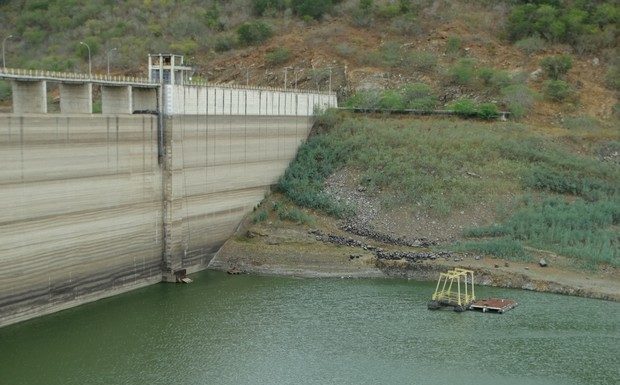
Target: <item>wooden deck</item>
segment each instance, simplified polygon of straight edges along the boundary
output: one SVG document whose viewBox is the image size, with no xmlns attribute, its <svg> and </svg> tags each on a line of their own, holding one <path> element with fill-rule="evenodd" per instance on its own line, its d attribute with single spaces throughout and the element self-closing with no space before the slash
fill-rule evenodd
<svg viewBox="0 0 620 385">
<path fill-rule="evenodd" d="M 474 301 L 469 307 L 470 310 L 476 310 L 484 312 L 492 312 L 503 313 L 516 307 L 519 304 L 515 301 L 507 299 L 489 298 L 490 299 L 485 299 Z"/>
</svg>

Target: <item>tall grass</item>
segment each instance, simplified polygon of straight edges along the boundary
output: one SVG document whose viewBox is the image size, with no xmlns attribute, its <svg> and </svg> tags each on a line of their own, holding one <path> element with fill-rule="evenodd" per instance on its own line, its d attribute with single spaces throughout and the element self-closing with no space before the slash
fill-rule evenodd
<svg viewBox="0 0 620 385">
<path fill-rule="evenodd" d="M 424 209 L 437 216 L 448 215 L 456 210 L 484 203 L 488 206 L 500 205 L 506 211 L 503 222 L 493 226 L 471 229 L 464 236 L 477 239 L 457 244 L 455 248 L 491 253 L 502 257 L 523 260 L 529 258 L 524 246 L 548 250 L 592 264 L 605 263 L 620 267 L 618 226 L 620 219 L 620 168 L 615 164 L 576 154 L 568 148 L 517 123 L 486 123 L 455 120 L 409 121 L 394 119 L 376 119 L 354 116 L 337 119 L 321 119 L 321 133 L 310 138 L 300 149 L 296 158 L 279 182 L 279 188 L 297 205 L 313 208 L 338 217 L 350 215 L 353 210 L 324 193 L 323 186 L 328 176 L 346 166 L 360 175 L 357 183 L 366 187 L 369 193 L 378 195 L 386 205 L 393 207 L 410 207 L 415 210 Z M 530 193 L 539 199 L 526 199 L 517 204 L 506 205 L 504 197 Z"/>
</svg>

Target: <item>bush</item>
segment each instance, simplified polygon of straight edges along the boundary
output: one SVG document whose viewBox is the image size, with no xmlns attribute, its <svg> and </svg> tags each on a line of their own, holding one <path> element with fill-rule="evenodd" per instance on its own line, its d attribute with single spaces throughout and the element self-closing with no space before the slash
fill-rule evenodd
<svg viewBox="0 0 620 385">
<path fill-rule="evenodd" d="M 256 224 L 264 221 L 267 220 L 268 216 L 268 214 L 266 210 L 259 210 L 254 214 L 252 218 L 252 222 Z"/>
<path fill-rule="evenodd" d="M 417 51 L 410 54 L 409 59 L 413 68 L 419 71 L 428 73 L 433 71 L 436 67 L 437 63 L 437 57 L 433 53 L 421 51 Z"/>
<path fill-rule="evenodd" d="M 279 11 L 287 9 L 287 1 L 283 0 L 252 0 L 252 5 L 254 14 L 258 16 L 262 16 L 267 13 L 268 10 L 272 10 Z"/>
<path fill-rule="evenodd" d="M 279 47 L 274 50 L 266 54 L 265 56 L 267 64 L 271 66 L 281 65 L 289 60 L 291 56 L 291 53 L 289 49 L 283 47 Z"/>
<path fill-rule="evenodd" d="M 545 40 L 537 36 L 532 36 L 517 41 L 515 44 L 516 47 L 521 50 L 525 53 L 529 55 L 543 51 L 546 47 L 546 43 Z"/>
<path fill-rule="evenodd" d="M 239 42 L 245 45 L 251 45 L 258 44 L 264 42 L 269 39 L 272 35 L 272 30 L 270 26 L 264 22 L 261 21 L 245 22 L 237 29 L 237 33 Z"/>
<path fill-rule="evenodd" d="M 461 59 L 455 66 L 450 69 L 449 76 L 449 80 L 452 84 L 464 86 L 468 86 L 472 84 L 474 77 L 475 71 L 474 66 L 474 62 L 470 59 Z"/>
<path fill-rule="evenodd" d="M 501 89 L 510 85 L 513 81 L 510 75 L 506 71 L 496 70 L 492 68 L 485 67 L 478 70 L 478 78 L 482 81 L 483 85 L 489 88 L 495 92 L 497 92 Z"/>
<path fill-rule="evenodd" d="M 406 107 L 411 109 L 429 111 L 434 109 L 437 103 L 437 99 L 432 90 L 428 85 L 421 83 L 413 83 L 405 86 L 402 90 L 403 102 Z"/>
<path fill-rule="evenodd" d="M 365 91 L 358 91 L 345 102 L 345 106 L 352 108 L 357 108 L 366 109 L 370 110 L 379 108 L 380 92 L 377 90 L 367 90 Z"/>
<path fill-rule="evenodd" d="M 222 36 L 218 36 L 215 41 L 214 46 L 214 50 L 217 52 L 225 52 L 230 50 L 234 48 L 235 44 L 235 39 L 231 36 L 226 35 Z"/>
<path fill-rule="evenodd" d="M 458 115 L 465 117 L 472 117 L 477 116 L 478 112 L 477 104 L 473 100 L 464 98 L 457 101 L 451 104 L 450 108 Z"/>
<path fill-rule="evenodd" d="M 332 7 L 332 0 L 293 0 L 292 3 L 293 8 L 297 15 L 302 17 L 307 16 L 317 20 L 321 18 L 324 14 L 330 11 Z"/>
<path fill-rule="evenodd" d="M 572 67 L 572 58 L 568 55 L 560 55 L 556 56 L 552 56 L 546 57 L 542 59 L 540 64 L 548 77 L 554 80 L 558 80 L 564 76 Z"/>
<path fill-rule="evenodd" d="M 611 65 L 606 73 L 605 82 L 608 88 L 615 91 L 620 91 L 620 65 Z"/>
<path fill-rule="evenodd" d="M 565 100 L 569 98 L 573 93 L 572 87 L 564 81 L 560 80 L 550 80 L 545 82 L 543 87 L 545 96 L 548 99 L 556 102 L 560 102 Z"/>
<path fill-rule="evenodd" d="M 477 116 L 483 119 L 488 120 L 494 119 L 498 117 L 499 113 L 498 109 L 496 105 L 492 103 L 482 103 L 478 108 L 478 112 Z"/>
<path fill-rule="evenodd" d="M 524 85 L 512 85 L 502 89 L 501 91 L 502 99 L 511 114 L 511 117 L 518 119 L 528 115 L 534 104 L 536 97 L 535 93 L 526 86 Z"/>
<path fill-rule="evenodd" d="M 454 56 L 460 56 L 462 47 L 462 43 L 460 38 L 455 36 L 450 36 L 447 41 L 445 50 L 447 55 Z"/>
<path fill-rule="evenodd" d="M 509 39 L 513 41 L 538 36 L 555 43 L 559 42 L 571 44 L 580 51 L 585 52 L 612 46 L 616 43 L 614 36 L 620 13 L 620 9 L 611 1 L 601 1 L 597 6 L 594 2 L 582 1 L 535 1 L 537 2 L 514 6 L 511 11 L 505 28 Z"/>
<path fill-rule="evenodd" d="M 383 109 L 400 110 L 404 108 L 405 106 L 402 95 L 398 92 L 394 90 L 385 90 L 381 95 L 379 102 L 379 107 Z"/>
</svg>

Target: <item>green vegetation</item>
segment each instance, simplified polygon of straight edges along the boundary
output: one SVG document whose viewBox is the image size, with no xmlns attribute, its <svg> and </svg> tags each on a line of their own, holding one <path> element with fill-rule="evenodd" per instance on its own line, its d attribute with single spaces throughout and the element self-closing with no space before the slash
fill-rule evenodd
<svg viewBox="0 0 620 385">
<path fill-rule="evenodd" d="M 244 23 L 237 29 L 237 33 L 238 37 L 240 43 L 246 45 L 253 45 L 265 42 L 267 40 L 271 37 L 273 33 L 271 27 L 264 22 L 260 21 L 256 21 L 252 22 L 248 22 Z"/>
<path fill-rule="evenodd" d="M 556 56 L 552 56 L 546 57 L 541 61 L 541 66 L 545 72 L 546 76 L 553 80 L 558 80 L 564 77 L 567 73 L 572 67 L 572 58 L 568 55 L 560 55 Z"/>
<path fill-rule="evenodd" d="M 435 215 L 446 216 L 459 209 L 476 207 L 481 202 L 502 207 L 499 223 L 492 226 L 470 229 L 464 234 L 470 238 L 453 246 L 456 250 L 488 253 L 515 260 L 531 259 L 527 247 L 551 251 L 574 258 L 584 265 L 604 263 L 620 266 L 620 241 L 617 236 L 617 227 L 620 222 L 620 171 L 614 163 L 600 161 L 593 157 L 574 154 L 573 150 L 522 125 L 507 123 L 480 123 L 454 120 L 406 121 L 395 119 L 376 119 L 353 117 L 328 111 L 319 118 L 320 130 L 301 147 L 297 157 L 279 183 L 279 189 L 297 205 L 313 208 L 338 217 L 349 215 L 352 210 L 322 192 L 325 178 L 344 167 L 356 171 L 358 182 L 371 194 L 379 194 L 387 207 L 409 207 L 413 210 L 424 208 Z M 524 196 L 514 201 L 506 201 L 506 195 Z"/>
<path fill-rule="evenodd" d="M 2 80 L 0 80 L 0 101 L 4 101 L 9 99 L 11 97 L 12 89 L 11 91 L 11 86 L 9 82 Z"/>
<path fill-rule="evenodd" d="M 602 1 L 596 2 L 564 0 L 540 0 L 516 6 L 511 10 L 506 28 L 507 37 L 513 41 L 534 37 L 541 37 L 553 43 L 567 43 L 576 48 L 579 53 L 590 52 L 614 46 L 617 38 L 617 26 L 620 19 L 620 8 L 616 1 Z"/>
<path fill-rule="evenodd" d="M 278 47 L 272 51 L 267 53 L 265 57 L 268 65 L 273 66 L 281 65 L 285 63 L 290 59 L 291 53 L 289 49 L 282 47 Z"/>
<path fill-rule="evenodd" d="M 382 91 L 374 90 L 358 92 L 346 101 L 345 106 L 352 108 L 358 108 L 371 110 L 379 108 L 395 110 L 410 109 L 425 111 L 430 111 L 435 109 L 437 102 L 437 98 L 434 92 L 428 85 L 421 83 L 411 83 L 397 90 L 386 90 Z"/>
<path fill-rule="evenodd" d="M 497 106 L 493 103 L 487 103 L 477 104 L 474 100 L 463 98 L 451 103 L 450 108 L 458 115 L 467 118 L 477 117 L 486 120 L 496 119 L 499 115 L 499 111 Z"/>
<path fill-rule="evenodd" d="M 564 81 L 560 80 L 548 80 L 543 85 L 545 97 L 550 100 L 556 102 L 561 102 L 567 100 L 573 93 L 573 89 L 569 84 Z"/>
<path fill-rule="evenodd" d="M 326 13 L 331 10 L 333 4 L 332 0 L 292 0 L 292 7 L 295 12 L 300 16 L 306 16 L 315 19 L 319 19 Z"/>
<path fill-rule="evenodd" d="M 512 118 L 519 119 L 525 116 L 527 116 L 533 107 L 536 99 L 536 94 L 525 85 L 511 85 L 501 89 L 502 101 L 506 106 L 511 115 Z"/>
<path fill-rule="evenodd" d="M 451 84 L 463 86 L 472 86 L 475 76 L 475 62 L 471 59 L 460 59 L 455 66 L 452 67 L 449 71 L 448 78 L 448 82 Z"/>
</svg>

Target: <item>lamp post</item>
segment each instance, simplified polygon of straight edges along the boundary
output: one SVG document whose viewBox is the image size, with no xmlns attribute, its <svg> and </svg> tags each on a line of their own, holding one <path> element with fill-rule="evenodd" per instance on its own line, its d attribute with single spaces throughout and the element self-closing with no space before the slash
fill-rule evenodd
<svg viewBox="0 0 620 385">
<path fill-rule="evenodd" d="M 110 73 L 110 56 L 113 51 L 117 51 L 117 48 L 115 47 L 110 49 L 107 52 L 107 74 L 109 77 Z"/>
<path fill-rule="evenodd" d="M 88 50 L 89 69 L 89 78 L 93 77 L 92 76 L 92 72 L 91 57 L 91 51 L 89 45 L 82 41 L 80 41 L 80 44 L 86 46 Z"/>
<path fill-rule="evenodd" d="M 9 35 L 3 39 L 2 44 L 2 61 L 4 71 L 6 69 L 5 60 L 5 43 L 7 39 L 13 38 L 13 35 Z"/>
</svg>

